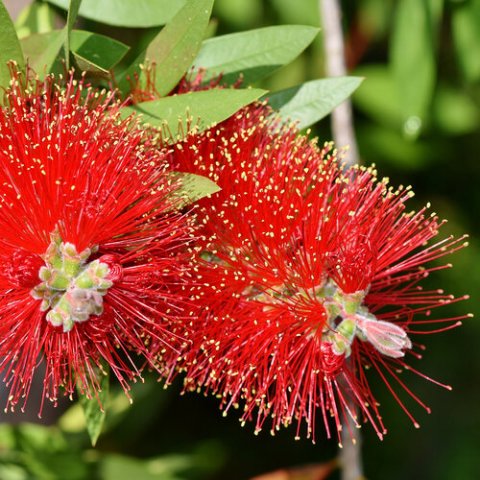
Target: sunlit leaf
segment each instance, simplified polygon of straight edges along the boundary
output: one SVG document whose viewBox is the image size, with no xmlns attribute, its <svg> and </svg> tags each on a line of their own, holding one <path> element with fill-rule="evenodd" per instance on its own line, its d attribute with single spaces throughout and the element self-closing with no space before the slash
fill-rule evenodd
<svg viewBox="0 0 480 480">
<path fill-rule="evenodd" d="M 205 197 L 214 194 L 222 189 L 209 178 L 203 176 L 190 173 L 180 172 L 173 172 L 174 178 L 180 181 L 180 188 L 175 191 L 175 196 L 181 200 L 179 207 L 182 207 L 190 204 Z"/>
<path fill-rule="evenodd" d="M 139 27 L 144 28 L 166 24 L 184 4 L 186 0 L 83 0 L 79 13 L 82 17 L 102 23 L 118 26 L 127 27 Z M 66 10 L 68 7 L 68 0 L 47 0 L 47 1 Z"/>
<path fill-rule="evenodd" d="M 129 47 L 122 43 L 109 37 L 90 32 L 79 30 L 73 30 L 71 33 L 70 48 L 73 55 L 82 70 L 93 71 L 107 72 L 115 66 L 123 57 L 127 52 Z M 62 39 L 65 34 L 64 30 L 55 30 L 51 32 L 40 34 L 34 34 L 24 38 L 21 41 L 25 56 L 33 67 L 40 71 L 44 70 L 46 65 L 50 65 L 49 71 L 57 56 L 62 44 Z"/>
<path fill-rule="evenodd" d="M 57 60 L 60 52 L 65 41 L 67 31 L 63 29 L 43 34 L 34 34 L 24 38 L 21 40 L 22 48 L 24 49 L 25 57 L 29 64 L 42 79 L 48 73 L 52 71 Z"/>
<path fill-rule="evenodd" d="M 2 0 L 0 0 L 0 86 L 4 87 L 8 85 L 10 80 L 10 72 L 7 63 L 10 61 L 15 61 L 22 70 L 24 67 L 24 58 L 21 46 L 11 19 L 7 10 Z"/>
<path fill-rule="evenodd" d="M 102 430 L 106 414 L 106 409 L 109 393 L 109 376 L 108 371 L 99 373 L 99 381 L 100 385 L 97 394 L 98 397 L 87 398 L 84 394 L 79 393 L 80 401 L 84 412 L 87 431 L 90 437 L 92 445 L 94 447 Z"/>
<path fill-rule="evenodd" d="M 155 86 L 159 95 L 166 95 L 174 88 L 193 62 L 203 40 L 211 13 L 213 0 L 190 0 L 162 30 L 146 49 L 145 56 L 146 60 L 155 64 Z"/>
<path fill-rule="evenodd" d="M 394 20 L 394 27 L 391 42 L 391 65 L 395 83 L 401 103 L 404 120 L 403 130 L 405 135 L 415 139 L 420 133 L 426 121 L 434 90 L 436 69 L 435 64 L 435 44 L 433 31 L 432 12 L 428 2 L 416 0 L 404 0 L 398 4 Z"/>
<path fill-rule="evenodd" d="M 67 16 L 67 21 L 65 27 L 66 31 L 65 40 L 65 54 L 66 66 L 67 70 L 69 69 L 70 53 L 70 40 L 71 32 L 75 23 L 79 10 L 82 0 L 70 0 Z"/>
<path fill-rule="evenodd" d="M 282 117 L 298 122 L 299 128 L 304 128 L 313 124 L 326 116 L 337 106 L 350 96 L 358 87 L 362 81 L 362 78 L 356 77 L 337 77 L 310 81 L 300 85 L 284 90 L 272 93 L 267 96 L 269 104 L 275 109 L 279 111 Z"/>
<path fill-rule="evenodd" d="M 47 3 L 34 1 L 23 9 L 18 16 L 15 25 L 19 39 L 35 33 L 45 33 L 55 29 L 55 13 L 54 8 Z"/>
<path fill-rule="evenodd" d="M 246 84 L 264 77 L 296 58 L 312 41 L 318 33 L 318 29 L 310 26 L 288 25 L 286 26 L 276 26 L 220 36 L 206 40 L 194 62 L 195 67 L 207 69 L 206 79 L 222 74 L 224 81 L 232 83 L 242 74 Z"/>
<path fill-rule="evenodd" d="M 82 70 L 107 72 L 115 66 L 125 55 L 130 50 L 128 46 L 118 41 L 106 36 L 80 30 L 74 30 L 71 35 L 70 48 L 79 66 Z"/>
<path fill-rule="evenodd" d="M 141 103 L 123 108 L 122 111 L 124 118 L 135 113 L 139 114 L 142 121 L 151 125 L 165 128 L 165 137 L 173 139 L 181 137 L 189 130 L 189 124 L 195 125 L 200 132 L 224 120 L 232 115 L 242 107 L 254 101 L 266 93 L 263 89 L 213 89 L 204 91 L 194 92 L 163 98 L 159 100 Z"/>
</svg>

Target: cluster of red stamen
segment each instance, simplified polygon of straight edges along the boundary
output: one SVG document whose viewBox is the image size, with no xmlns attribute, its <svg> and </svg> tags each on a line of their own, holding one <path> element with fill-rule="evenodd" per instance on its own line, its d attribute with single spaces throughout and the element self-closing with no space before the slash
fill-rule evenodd
<svg viewBox="0 0 480 480">
<path fill-rule="evenodd" d="M 246 108 L 219 126 L 199 135 L 191 135 L 175 147 L 170 159 L 174 169 L 208 176 L 222 188 L 219 193 L 201 200 L 197 213 L 201 239 L 196 245 L 196 284 L 189 289 L 198 319 L 180 357 L 165 358 L 168 381 L 180 370 L 186 373 L 186 390 L 202 389 L 219 397 L 224 412 L 242 405 L 241 422 L 253 420 L 258 432 L 271 417 L 271 433 L 296 421 L 298 436 L 305 421 L 308 437 L 315 437 L 316 413 L 322 416 L 327 435 L 331 435 L 330 416 L 334 419 L 335 429 L 340 432 L 343 416 L 351 416 L 357 424 L 356 408 L 372 423 L 380 438 L 386 432 L 365 372 L 365 367 L 373 367 L 413 422 L 418 425 L 396 391 L 403 390 L 419 404 L 424 405 L 398 376 L 397 369 L 408 369 L 426 378 L 405 361 L 404 356 L 418 357 L 419 343 L 409 341 L 420 333 L 415 325 L 445 322 L 445 330 L 459 325 L 459 318 L 429 319 L 432 309 L 457 301 L 441 291 L 426 291 L 418 284 L 431 272 L 448 266 L 429 263 L 462 247 L 464 240 L 449 238 L 426 247 L 443 223 L 423 209 L 416 213 L 406 213 L 405 204 L 412 194 L 409 188 L 392 189 L 386 180 L 378 181 L 374 168 L 355 167 L 344 170 L 330 144 L 320 148 L 297 133 L 295 127 L 281 124 L 264 105 L 257 105 Z M 333 288 L 334 295 L 361 299 L 348 317 L 354 328 L 351 338 L 346 338 L 324 290 Z M 335 334 L 345 340 L 342 351 L 332 342 Z"/>
<path fill-rule="evenodd" d="M 77 385 L 88 396 L 96 395 L 100 385 L 100 377 L 108 366 L 126 391 L 145 365 L 156 368 L 156 349 L 172 349 L 179 340 L 170 325 L 182 322 L 181 307 L 184 303 L 178 289 L 185 271 L 182 255 L 191 236 L 190 219 L 175 212 L 177 185 L 166 170 L 164 153 L 157 149 L 147 132 L 128 119 L 120 121 L 119 108 L 113 94 L 89 89 L 70 75 L 64 80 L 48 77 L 43 81 L 28 79 L 14 70 L 11 86 L 6 92 L 4 106 L 0 111 L 0 367 L 9 391 L 8 406 L 12 408 L 22 399 L 23 408 L 27 400 L 33 377 L 42 359 L 45 365 L 43 397 L 55 402 L 61 394 L 72 395 Z M 62 295 L 67 314 L 85 299 L 98 313 L 64 330 L 47 322 L 49 302 L 59 302 Z M 52 237 L 58 250 L 92 252 L 72 267 L 72 257 L 46 254 L 52 247 Z M 107 277 L 89 280 L 88 262 L 97 265 Z M 93 287 L 73 285 L 74 281 L 86 283 L 103 282 L 104 287 L 100 295 Z M 38 291 L 48 300 L 42 303 Z M 60 286 L 69 277 L 71 284 Z M 85 278 L 74 277 L 83 271 Z"/>
</svg>

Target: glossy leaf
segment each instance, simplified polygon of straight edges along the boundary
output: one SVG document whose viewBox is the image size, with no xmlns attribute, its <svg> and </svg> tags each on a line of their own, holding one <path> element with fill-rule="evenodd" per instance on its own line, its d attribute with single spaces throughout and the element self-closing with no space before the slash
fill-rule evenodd
<svg viewBox="0 0 480 480">
<path fill-rule="evenodd" d="M 180 188 L 175 192 L 175 196 L 180 198 L 180 203 L 179 208 L 188 205 L 197 201 L 204 197 L 211 195 L 221 190 L 221 188 L 211 180 L 209 178 L 199 175 L 181 172 L 173 172 L 174 177 L 180 181 Z"/>
<path fill-rule="evenodd" d="M 313 41 L 319 30 L 315 27 L 295 25 L 275 26 L 221 36 L 206 40 L 194 62 L 194 67 L 207 69 L 206 79 L 223 74 L 224 81 L 232 83 L 236 81 L 241 73 L 246 84 L 260 79 L 293 60 Z"/>
<path fill-rule="evenodd" d="M 79 13 L 82 17 L 102 23 L 116 26 L 127 27 L 136 27 L 143 28 L 157 26 L 166 24 L 185 3 L 186 0 L 83 0 Z M 66 10 L 68 7 L 68 0 L 47 0 L 49 2 Z"/>
<path fill-rule="evenodd" d="M 190 66 L 199 50 L 207 28 L 214 0 L 190 0 L 161 31 L 148 47 L 145 54 L 146 60 L 155 64 L 155 86 L 158 93 L 162 96 L 167 94 L 174 88 Z"/>
<path fill-rule="evenodd" d="M 94 447 L 102 430 L 106 414 L 106 407 L 109 395 L 109 374 L 98 372 L 100 386 L 98 392 L 97 391 L 98 398 L 94 397 L 89 399 L 83 394 L 79 392 L 80 402 L 84 411 L 86 426 L 91 442 Z"/>
<path fill-rule="evenodd" d="M 34 2 L 26 6 L 20 13 L 15 22 L 15 26 L 19 39 L 35 33 L 45 33 L 51 31 L 55 28 L 55 12 L 53 7 L 47 3 L 34 1 Z"/>
<path fill-rule="evenodd" d="M 74 30 L 71 35 L 70 48 L 77 63 L 82 70 L 106 73 L 116 65 L 125 55 L 130 50 L 128 46 L 118 41 L 106 36 L 90 32 L 79 30 Z"/>
<path fill-rule="evenodd" d="M 90 32 L 79 30 L 73 30 L 71 34 L 70 46 L 74 57 L 78 62 L 80 67 L 84 70 L 106 72 L 115 66 L 123 57 L 127 52 L 129 47 L 122 43 L 109 37 Z M 25 55 L 31 65 L 36 69 L 40 71 L 44 71 L 44 65 L 50 65 L 49 71 L 55 61 L 62 45 L 62 39 L 65 34 L 65 30 L 53 30 L 55 31 L 41 34 L 34 34 L 22 39 L 21 42 Z M 51 51 L 50 60 L 46 59 L 49 48 Z"/>
<path fill-rule="evenodd" d="M 393 75 L 403 111 L 404 123 L 403 128 L 405 134 L 413 139 L 419 135 L 426 121 L 433 94 L 435 83 L 435 45 L 433 32 L 432 13 L 429 4 L 426 0 L 404 0 L 398 4 L 394 20 L 394 28 L 392 37 L 390 54 Z"/>
<path fill-rule="evenodd" d="M 2 0 L 0 0 L 0 86 L 4 87 L 8 85 L 10 80 L 10 71 L 7 63 L 10 61 L 15 61 L 22 70 L 24 67 L 24 59 L 22 49 L 13 24 L 8 12 Z"/>
<path fill-rule="evenodd" d="M 452 21 L 452 30 L 456 51 L 456 55 L 464 76 L 467 81 L 472 83 L 480 79 L 480 0 L 461 3 L 457 6 L 453 12 Z"/>
<path fill-rule="evenodd" d="M 303 84 L 270 94 L 267 96 L 269 104 L 275 109 L 279 111 L 282 117 L 298 122 L 298 128 L 304 128 L 310 126 L 326 116 L 337 106 L 350 96 L 359 86 L 362 81 L 361 77 L 339 77 L 309 81 Z"/>
<path fill-rule="evenodd" d="M 65 54 L 66 66 L 67 70 L 69 69 L 70 55 L 70 40 L 71 32 L 75 23 L 79 10 L 82 0 L 70 0 L 68 12 L 67 17 L 67 21 L 65 27 L 66 31 L 65 40 Z"/>
<path fill-rule="evenodd" d="M 29 64 L 39 76 L 41 78 L 53 70 L 55 64 L 66 38 L 66 30 L 63 29 L 43 34 L 33 34 L 21 40 L 22 48 L 24 49 L 25 57 Z"/>
<path fill-rule="evenodd" d="M 229 117 L 244 106 L 254 101 L 267 92 L 257 89 L 214 89 L 204 91 L 194 92 L 163 98 L 159 100 L 142 103 L 122 108 L 124 118 L 135 113 L 140 114 L 142 121 L 151 125 L 163 128 L 166 138 L 173 139 L 184 136 L 189 129 L 189 125 L 196 126 L 199 131 L 207 129 L 213 125 L 222 121 Z"/>
</svg>

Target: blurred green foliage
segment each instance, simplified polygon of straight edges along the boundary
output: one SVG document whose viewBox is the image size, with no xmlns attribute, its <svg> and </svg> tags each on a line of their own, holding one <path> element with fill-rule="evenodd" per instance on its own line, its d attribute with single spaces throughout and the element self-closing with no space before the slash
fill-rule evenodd
<svg viewBox="0 0 480 480">
<path fill-rule="evenodd" d="M 476 217 L 480 207 L 480 157 L 480 0 L 343 0 L 343 10 L 349 74 L 366 77 L 353 98 L 356 134 L 363 163 L 376 163 L 380 175 L 390 177 L 392 184 L 412 184 L 417 195 L 411 202 L 412 208 L 431 202 L 440 216 L 450 218 L 443 235 L 470 233 L 471 247 L 454 254 L 455 268 L 438 272 L 429 280 L 433 289 L 440 287 L 456 295 L 471 293 L 471 300 L 448 306 L 451 317 L 479 310 L 480 266 L 479 224 Z M 251 425 L 241 429 L 235 418 L 222 419 L 214 399 L 191 395 L 179 396 L 179 384 L 166 391 L 152 381 L 134 387 L 132 408 L 121 392 L 113 396 L 104 432 L 96 450 L 90 449 L 79 405 L 73 406 L 55 427 L 46 428 L 29 425 L 0 427 L 0 478 L 7 480 L 40 479 L 149 479 L 178 480 L 182 479 L 239 480 L 281 467 L 326 461 L 336 454 L 336 442 L 323 440 L 323 432 L 317 432 L 317 446 L 305 440 L 294 442 L 292 428 L 272 439 L 267 432 L 255 437 Z M 413 375 L 404 374 L 411 388 L 433 408 L 430 416 L 414 407 L 421 429 L 415 430 L 382 383 L 372 376 L 373 388 L 378 393 L 389 435 L 380 443 L 368 426 L 364 430 L 363 448 L 366 476 L 371 479 L 469 480 L 480 477 L 478 462 L 480 421 L 478 402 L 480 398 L 480 350 L 476 344 L 480 331 L 477 321 L 466 321 L 464 328 L 425 338 L 426 352 L 423 360 L 414 364 L 415 368 L 454 387 L 451 393 Z M 221 34 L 280 24 L 319 25 L 318 0 L 216 0 L 212 13 L 219 23 L 211 25 Z M 256 83 L 257 87 L 276 90 L 324 77 L 321 32 L 307 51 L 289 65 Z M 132 60 L 158 31 L 158 27 L 147 29 L 121 29 L 84 20 L 81 28 L 112 36 L 130 46 L 136 45 L 128 55 Z M 313 128 L 321 143 L 331 137 L 328 119 L 323 120 Z"/>
</svg>

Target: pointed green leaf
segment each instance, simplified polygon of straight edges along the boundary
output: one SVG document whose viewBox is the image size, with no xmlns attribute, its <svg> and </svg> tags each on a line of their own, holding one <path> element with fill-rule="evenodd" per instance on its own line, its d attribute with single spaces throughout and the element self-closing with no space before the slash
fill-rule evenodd
<svg viewBox="0 0 480 480">
<path fill-rule="evenodd" d="M 184 135 L 188 130 L 189 123 L 196 125 L 199 131 L 205 130 L 231 116 L 241 108 L 257 99 L 266 93 L 263 89 L 213 89 L 204 91 L 194 92 L 163 98 L 159 100 L 141 103 L 123 108 L 122 113 L 125 118 L 134 113 L 140 114 L 143 122 L 159 127 L 164 127 L 166 138 L 175 139 Z"/>
<path fill-rule="evenodd" d="M 105 373 L 98 372 L 100 386 L 100 387 L 97 393 L 99 398 L 94 397 L 90 399 L 79 393 L 80 400 L 84 413 L 86 424 L 88 434 L 89 434 L 92 446 L 95 446 L 102 430 L 106 414 L 106 408 L 109 396 L 109 372 L 107 369 Z"/>
<path fill-rule="evenodd" d="M 78 65 L 82 70 L 101 73 L 106 73 L 116 65 L 129 50 L 128 46 L 118 41 L 106 36 L 81 30 L 72 30 L 71 35 L 70 46 L 72 54 L 77 61 Z M 55 30 L 51 32 L 40 34 L 34 34 L 22 39 L 21 42 L 25 55 L 31 65 L 40 71 L 44 71 L 44 65 L 49 64 L 51 71 L 51 66 L 56 59 L 62 44 L 62 39 L 65 34 L 64 30 Z M 46 60 L 47 52 L 52 47 L 50 61 Z"/>
<path fill-rule="evenodd" d="M 51 31 L 55 28 L 55 13 L 54 8 L 47 3 L 34 1 L 34 2 L 26 6 L 20 13 L 15 23 L 15 27 L 19 38 L 23 38 L 34 33 L 45 33 Z"/>
<path fill-rule="evenodd" d="M 333 78 L 315 80 L 293 87 L 270 94 L 268 94 L 268 102 L 274 109 L 279 110 L 281 116 L 298 122 L 298 128 L 304 128 L 310 126 L 332 112 L 333 109 L 345 100 L 358 88 L 363 79 L 358 77 L 337 77 Z"/>
<path fill-rule="evenodd" d="M 144 28 L 162 25 L 166 24 L 185 3 L 187 0 L 83 0 L 79 13 L 82 17 L 102 23 L 123 27 L 137 27 Z M 49 2 L 66 10 L 68 9 L 68 0 L 46 0 Z"/>
<path fill-rule="evenodd" d="M 65 55 L 66 67 L 69 71 L 70 59 L 70 40 L 71 32 L 75 23 L 79 10 L 82 0 L 70 0 L 67 17 L 67 20 L 65 28 L 66 29 L 65 48 Z"/>
<path fill-rule="evenodd" d="M 404 121 L 403 131 L 408 136 L 414 138 L 419 135 L 426 121 L 433 94 L 436 73 L 435 48 L 432 13 L 429 3 L 425 0 L 404 0 L 398 3 L 396 14 L 394 18 L 394 28 L 391 43 L 390 56 L 393 76 L 402 106 Z"/>
<path fill-rule="evenodd" d="M 175 191 L 175 196 L 180 198 L 181 203 L 178 208 L 180 208 L 195 202 L 205 197 L 213 194 L 221 190 L 219 186 L 207 177 L 190 173 L 180 172 L 173 172 L 174 178 L 180 180 L 180 188 Z"/>
<path fill-rule="evenodd" d="M 118 41 L 106 36 L 90 32 L 79 30 L 73 30 L 71 35 L 70 48 L 73 55 L 78 65 L 82 70 L 107 74 L 125 55 L 130 50 L 128 46 Z"/>
<path fill-rule="evenodd" d="M 147 61 L 156 63 L 155 74 L 155 88 L 160 96 L 168 94 L 175 86 L 191 65 L 199 49 L 207 27 L 212 8 L 213 0 L 190 0 L 158 34 L 152 41 L 125 70 L 116 76 L 117 85 L 120 90 L 127 91 L 130 86 L 130 80 L 136 74 L 140 74 L 140 78 L 144 80 L 140 67 Z"/>
<path fill-rule="evenodd" d="M 194 62 L 194 67 L 207 69 L 207 79 L 223 74 L 223 79 L 228 83 L 236 82 L 241 73 L 247 84 L 260 79 L 293 60 L 313 41 L 319 30 L 315 27 L 295 25 L 276 26 L 220 36 L 206 40 Z"/>
<path fill-rule="evenodd" d="M 2 0 L 0 0 L 0 86 L 8 86 L 10 79 L 10 72 L 7 63 L 10 61 L 15 61 L 21 70 L 25 67 L 24 58 L 21 46 L 11 19 L 7 10 Z"/>
<path fill-rule="evenodd" d="M 160 96 L 168 94 L 177 84 L 191 65 L 199 49 L 207 27 L 213 4 L 213 0 L 190 0 L 162 30 L 146 49 L 145 60 L 156 63 L 155 74 L 155 87 Z"/>
<path fill-rule="evenodd" d="M 22 39 L 21 43 L 25 53 L 25 57 L 36 73 L 42 78 L 48 73 L 52 71 L 66 38 L 66 30 L 62 29 L 43 34 L 34 34 Z"/>
</svg>

